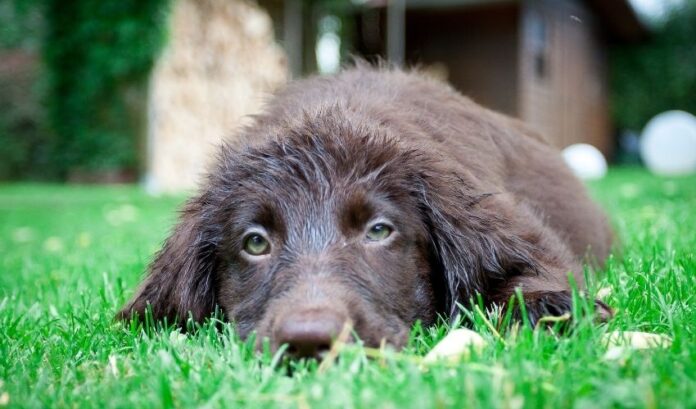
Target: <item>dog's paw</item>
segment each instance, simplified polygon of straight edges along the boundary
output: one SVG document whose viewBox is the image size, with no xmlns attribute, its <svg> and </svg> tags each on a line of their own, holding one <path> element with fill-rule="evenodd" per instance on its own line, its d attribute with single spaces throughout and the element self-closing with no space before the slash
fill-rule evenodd
<svg viewBox="0 0 696 409">
<path fill-rule="evenodd" d="M 555 292 L 536 292 L 523 294 L 524 302 L 524 309 L 517 307 L 513 316 L 519 320 L 522 320 L 522 310 L 524 310 L 531 325 L 534 327 L 541 325 L 552 326 L 559 322 L 563 323 L 562 327 L 566 327 L 573 322 L 573 304 L 571 291 L 557 291 Z M 603 302 L 599 300 L 594 300 L 594 320 L 599 323 L 604 323 L 613 317 L 613 310 Z"/>
</svg>

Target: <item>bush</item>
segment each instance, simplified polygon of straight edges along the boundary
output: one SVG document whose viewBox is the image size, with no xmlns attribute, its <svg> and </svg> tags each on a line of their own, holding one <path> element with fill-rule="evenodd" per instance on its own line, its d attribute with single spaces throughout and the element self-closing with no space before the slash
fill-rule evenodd
<svg viewBox="0 0 696 409">
<path fill-rule="evenodd" d="M 63 177 L 71 170 L 135 169 L 138 165 L 138 150 L 144 133 L 147 78 L 158 52 L 164 43 L 167 11 L 169 0 L 45 0 L 46 27 L 43 44 L 43 55 L 46 67 L 48 117 L 56 138 L 53 158 L 60 163 L 60 172 Z"/>
<path fill-rule="evenodd" d="M 46 129 L 43 112 L 40 105 L 40 94 L 37 82 L 39 75 L 37 71 L 37 64 L 33 54 L 19 51 L 12 53 L 5 51 L 0 58 L 11 60 L 8 66 L 16 65 L 17 69 L 0 73 L 0 136 L 0 180 L 26 178 L 43 178 L 54 173 L 50 171 L 50 152 L 53 141 L 51 132 Z"/>
<path fill-rule="evenodd" d="M 0 180 L 33 177 L 44 168 L 50 135 L 46 130 L 43 112 L 40 102 L 41 87 L 38 52 L 40 43 L 43 20 L 39 9 L 29 0 L 0 1 Z"/>
<path fill-rule="evenodd" d="M 657 27 L 650 41 L 642 45 L 619 47 L 612 50 L 612 107 L 614 117 L 619 128 L 637 130 L 642 129 L 651 117 L 666 110 L 679 109 L 696 114 L 696 17 L 696 1 L 685 1 L 681 7 L 673 12 L 664 23 Z"/>
<path fill-rule="evenodd" d="M 164 44 L 167 12 L 170 0 L 13 0 L 0 3 L 0 53 L 5 63 L 13 58 L 22 64 L 6 63 L 0 72 L 0 92 L 3 98 L 0 102 L 0 179 L 36 178 L 49 179 L 66 177 L 72 171 L 90 172 L 102 170 L 137 170 L 144 140 L 147 78 L 158 52 Z"/>
</svg>

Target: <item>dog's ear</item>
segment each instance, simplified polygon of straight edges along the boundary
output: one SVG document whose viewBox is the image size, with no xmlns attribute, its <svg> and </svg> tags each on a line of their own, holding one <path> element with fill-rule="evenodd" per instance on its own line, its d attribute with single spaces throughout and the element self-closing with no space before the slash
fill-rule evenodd
<svg viewBox="0 0 696 409">
<path fill-rule="evenodd" d="M 206 216 L 203 208 L 206 202 L 205 195 L 187 201 L 182 211 L 178 225 L 150 266 L 148 275 L 131 301 L 127 303 L 117 315 L 117 318 L 126 319 L 135 318 L 144 319 L 147 310 L 151 309 L 154 320 L 167 319 L 168 323 L 183 325 L 190 315 L 196 321 L 200 321 L 213 313 L 215 307 L 214 272 L 216 264 L 215 256 L 216 242 L 214 233 L 207 230 Z"/>
<path fill-rule="evenodd" d="M 476 293 L 485 293 L 494 283 L 503 281 L 517 275 L 538 273 L 544 269 L 539 262 L 538 235 L 532 233 L 534 229 L 528 229 L 518 224 L 519 215 L 514 214 L 514 206 L 507 202 L 505 197 L 494 192 L 481 191 L 457 174 L 432 172 L 428 174 L 421 174 L 418 191 L 420 211 L 428 231 L 433 259 L 436 287 L 442 287 L 446 300 L 442 307 L 446 313 L 455 314 L 457 301 L 466 305 Z"/>
</svg>

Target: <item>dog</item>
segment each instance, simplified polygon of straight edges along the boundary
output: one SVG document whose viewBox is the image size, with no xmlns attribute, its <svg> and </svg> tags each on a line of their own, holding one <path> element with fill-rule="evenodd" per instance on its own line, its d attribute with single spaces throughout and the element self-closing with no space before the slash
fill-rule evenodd
<svg viewBox="0 0 696 409">
<path fill-rule="evenodd" d="M 287 343 L 286 353 L 297 358 L 321 358 L 347 323 L 366 346 L 379 346 L 383 341 L 399 349 L 404 346 L 415 321 L 430 326 L 440 317 L 455 317 L 458 307 L 480 297 L 487 307 L 505 307 L 514 295 L 521 292 L 524 308 L 512 305 L 514 316 L 521 320 L 523 312 L 534 326 L 542 317 L 572 313 L 572 281 L 582 288 L 584 260 L 600 265 L 610 250 L 612 234 L 605 216 L 547 141 L 516 120 L 481 107 L 446 85 L 412 71 L 356 66 L 333 76 L 299 80 L 275 95 L 233 142 L 224 145 L 199 194 L 185 204 L 177 226 L 149 268 L 149 273 L 134 297 L 117 315 L 122 318 L 143 317 L 149 308 L 153 317 L 184 325 L 187 319 L 202 321 L 219 308 L 243 338 L 255 331 L 258 340 L 268 338 L 274 350 Z M 612 315 L 609 307 L 595 300 L 595 315 L 603 320 Z"/>
</svg>

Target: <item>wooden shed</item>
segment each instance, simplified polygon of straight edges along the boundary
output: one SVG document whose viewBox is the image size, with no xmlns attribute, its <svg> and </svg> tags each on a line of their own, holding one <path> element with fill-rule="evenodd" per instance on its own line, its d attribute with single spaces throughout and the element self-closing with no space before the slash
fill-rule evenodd
<svg viewBox="0 0 696 409">
<path fill-rule="evenodd" d="M 627 0 L 390 0 L 370 0 L 357 17 L 356 50 L 364 56 L 381 55 L 392 60 L 429 67 L 464 93 L 483 105 L 520 118 L 542 133 L 560 148 L 579 142 L 591 143 L 607 155 L 611 155 L 613 146 L 613 131 L 609 114 L 607 48 L 610 43 L 639 41 L 647 37 L 648 32 Z M 379 22 L 377 31 L 374 22 Z"/>
</svg>

